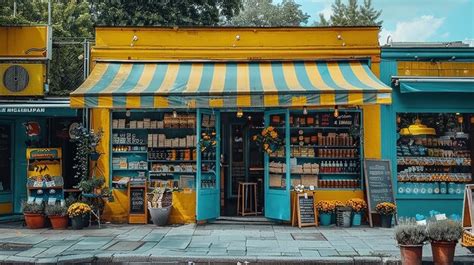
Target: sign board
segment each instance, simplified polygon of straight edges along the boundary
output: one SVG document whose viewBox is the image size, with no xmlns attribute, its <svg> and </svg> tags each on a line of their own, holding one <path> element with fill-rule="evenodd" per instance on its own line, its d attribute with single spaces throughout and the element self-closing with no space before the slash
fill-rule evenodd
<svg viewBox="0 0 474 265">
<path fill-rule="evenodd" d="M 474 227 L 474 184 L 469 184 L 465 186 L 464 198 L 463 213 L 462 222 L 463 220 L 463 227 Z"/>
<path fill-rule="evenodd" d="M 129 207 L 129 223 L 138 224 L 143 223 L 141 224 L 145 224 L 148 222 L 147 201 L 147 192 L 146 183 L 142 186 L 134 186 L 128 185 Z"/>
<path fill-rule="evenodd" d="M 393 194 L 392 178 L 391 165 L 390 160 L 378 160 L 366 159 L 364 161 L 365 183 L 367 198 L 368 209 L 369 219 L 370 225 L 373 226 L 372 217 L 372 213 L 376 213 L 375 209 L 377 204 L 383 202 L 388 202 L 395 203 L 394 192 Z"/>
<path fill-rule="evenodd" d="M 317 215 L 317 211 L 315 205 L 315 200 L 314 193 L 310 193 L 296 194 L 293 207 L 293 218 L 297 218 L 298 227 L 300 228 L 306 226 L 318 226 Z M 294 221 L 293 224 L 294 226 Z"/>
</svg>

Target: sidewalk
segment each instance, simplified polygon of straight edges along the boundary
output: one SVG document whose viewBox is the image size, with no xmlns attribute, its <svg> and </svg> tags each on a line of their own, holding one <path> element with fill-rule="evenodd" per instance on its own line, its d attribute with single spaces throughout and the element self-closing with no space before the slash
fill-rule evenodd
<svg viewBox="0 0 474 265">
<path fill-rule="evenodd" d="M 371 228 L 366 227 L 358 228 L 296 228 L 285 225 L 187 225 L 175 227 L 157 227 L 153 225 L 104 225 L 100 230 L 96 226 L 82 230 L 53 230 L 47 229 L 31 230 L 18 226 L 2 224 L 0 228 L 0 263 L 20 262 L 25 263 L 110 263 L 149 262 L 184 263 L 190 261 L 197 263 L 223 263 L 234 264 L 238 262 L 263 263 L 277 262 L 281 264 L 291 263 L 354 264 L 399 264 L 399 251 L 393 238 L 393 229 Z M 458 260 L 474 261 L 474 255 L 468 254 L 467 250 L 458 246 L 456 254 L 462 258 Z M 427 245 L 424 250 L 425 255 L 430 256 L 430 249 Z"/>
</svg>

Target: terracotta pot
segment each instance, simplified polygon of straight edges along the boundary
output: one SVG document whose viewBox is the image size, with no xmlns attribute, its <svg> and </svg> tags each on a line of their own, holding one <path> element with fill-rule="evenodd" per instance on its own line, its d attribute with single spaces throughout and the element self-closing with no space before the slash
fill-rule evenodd
<svg viewBox="0 0 474 265">
<path fill-rule="evenodd" d="M 26 224 L 29 229 L 35 229 L 44 228 L 45 224 L 45 217 L 43 214 L 35 213 L 24 213 L 25 220 Z"/>
<path fill-rule="evenodd" d="M 68 227 L 68 216 L 50 215 L 52 216 L 48 216 L 51 222 L 52 228 L 56 230 L 60 230 L 65 229 Z"/>
<path fill-rule="evenodd" d="M 454 257 L 456 244 L 457 244 L 457 241 L 432 241 L 431 244 L 432 251 L 433 261 L 435 265 L 440 265 L 453 264 Z"/>
<path fill-rule="evenodd" d="M 423 245 L 399 245 L 401 254 L 402 264 L 405 265 L 421 265 L 422 263 L 422 255 Z"/>
</svg>

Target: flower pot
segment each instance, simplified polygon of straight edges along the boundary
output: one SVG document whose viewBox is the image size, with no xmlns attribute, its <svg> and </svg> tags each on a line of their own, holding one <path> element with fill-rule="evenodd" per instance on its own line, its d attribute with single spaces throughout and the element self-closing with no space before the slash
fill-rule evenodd
<svg viewBox="0 0 474 265">
<path fill-rule="evenodd" d="M 329 226 L 331 224 L 332 214 L 330 213 L 321 213 L 319 214 L 320 220 L 320 225 L 323 226 Z"/>
<path fill-rule="evenodd" d="M 56 230 L 66 229 L 68 225 L 68 216 L 67 216 L 52 215 L 48 216 L 51 222 L 52 228 Z"/>
<path fill-rule="evenodd" d="M 83 229 L 84 225 L 84 217 L 81 215 L 70 218 L 72 219 L 71 220 L 71 225 L 72 229 L 78 230 Z"/>
<path fill-rule="evenodd" d="M 332 212 L 334 213 L 331 213 L 331 218 L 330 223 L 332 224 L 336 224 L 336 213 Z"/>
<path fill-rule="evenodd" d="M 457 241 L 432 241 L 431 244 L 432 251 L 433 261 L 435 265 L 449 264 L 453 264 L 453 262 Z"/>
<path fill-rule="evenodd" d="M 25 220 L 26 224 L 29 229 L 35 229 L 44 228 L 45 224 L 45 217 L 43 214 L 37 213 L 24 213 Z"/>
<path fill-rule="evenodd" d="M 401 254 L 402 264 L 405 265 L 421 265 L 422 263 L 422 255 L 423 245 L 399 245 Z"/>
<path fill-rule="evenodd" d="M 171 206 L 166 206 L 168 207 L 158 208 L 148 208 L 152 220 L 155 225 L 159 226 L 163 226 L 167 224 L 168 220 L 171 210 Z"/>
<path fill-rule="evenodd" d="M 361 225 L 362 215 L 360 212 L 354 212 L 352 218 L 352 226 L 359 226 Z"/>
<path fill-rule="evenodd" d="M 384 214 L 380 215 L 381 225 L 381 227 L 386 228 L 391 228 L 392 226 L 392 219 L 393 215 L 382 215 Z"/>
<path fill-rule="evenodd" d="M 83 215 L 82 214 L 83 222 L 83 227 L 89 227 L 90 225 L 90 223 L 91 213 L 89 212 L 87 213 Z"/>
</svg>

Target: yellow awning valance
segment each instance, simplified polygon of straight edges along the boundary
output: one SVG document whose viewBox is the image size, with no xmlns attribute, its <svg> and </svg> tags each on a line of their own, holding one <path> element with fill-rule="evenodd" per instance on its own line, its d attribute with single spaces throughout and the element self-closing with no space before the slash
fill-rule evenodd
<svg viewBox="0 0 474 265">
<path fill-rule="evenodd" d="M 180 62 L 154 63 L 97 63 L 89 78 L 75 91 L 71 93 L 71 106 L 78 108 L 223 108 L 248 107 L 286 107 L 383 104 L 391 104 L 391 88 L 382 83 L 371 71 L 368 65 L 358 61 L 330 62 L 299 61 L 295 62 Z"/>
</svg>

